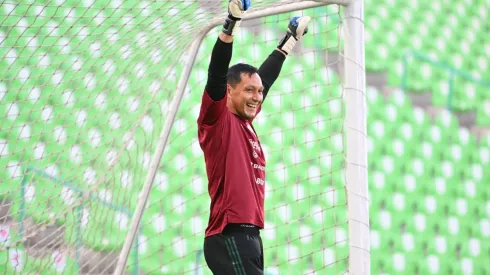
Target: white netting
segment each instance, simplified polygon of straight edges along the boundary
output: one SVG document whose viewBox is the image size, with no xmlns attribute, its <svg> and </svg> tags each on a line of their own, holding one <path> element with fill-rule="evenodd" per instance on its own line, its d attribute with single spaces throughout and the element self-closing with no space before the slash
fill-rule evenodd
<svg viewBox="0 0 490 275">
<path fill-rule="evenodd" d="M 0 7 L 0 150 L 0 270 L 8 274 L 29 272 L 47 274 L 63 271 L 68 274 L 112 272 L 126 235 L 172 97 L 185 63 L 184 51 L 201 28 L 216 18 L 225 18 L 226 1 L 4 1 Z M 281 39 L 291 16 L 306 14 L 311 16 L 310 31 L 287 60 L 280 76 L 268 95 L 262 112 L 254 123 L 266 153 L 267 165 L 266 228 L 263 232 L 266 269 L 272 274 L 299 274 L 315 270 L 318 274 L 347 271 L 347 214 L 344 167 L 343 92 L 342 80 L 337 73 L 341 61 L 337 54 L 342 51 L 340 7 L 331 5 L 318 8 L 272 16 L 243 23 L 236 37 L 232 63 L 244 62 L 259 66 Z M 203 42 L 173 128 L 140 228 L 139 236 L 125 270 L 133 275 L 138 270 L 147 274 L 179 274 L 198 271 L 208 273 L 201 251 L 209 206 L 203 156 L 197 142 L 197 113 L 206 78 L 210 53 L 220 28 L 215 28 Z M 255 10 L 289 2 L 262 1 L 252 3 Z"/>
</svg>

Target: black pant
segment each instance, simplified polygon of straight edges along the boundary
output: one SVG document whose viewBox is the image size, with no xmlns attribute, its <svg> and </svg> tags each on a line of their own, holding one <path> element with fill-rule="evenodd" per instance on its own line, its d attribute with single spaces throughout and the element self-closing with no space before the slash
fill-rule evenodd
<svg viewBox="0 0 490 275">
<path fill-rule="evenodd" d="M 204 254 L 206 262 L 211 271 L 216 275 L 260 275 L 264 274 L 263 248 L 262 242 L 258 228 L 250 225 L 229 224 L 222 233 L 205 238 L 204 243 Z"/>
</svg>

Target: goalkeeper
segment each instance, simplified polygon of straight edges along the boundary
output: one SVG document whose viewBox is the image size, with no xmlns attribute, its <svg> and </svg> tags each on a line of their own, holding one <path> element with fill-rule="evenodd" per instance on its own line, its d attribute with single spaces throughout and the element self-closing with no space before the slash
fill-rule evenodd
<svg viewBox="0 0 490 275">
<path fill-rule="evenodd" d="M 261 109 L 269 90 L 279 75 L 284 61 L 302 35 L 306 33 L 310 17 L 295 17 L 290 21 L 287 32 L 278 45 L 259 68 L 245 64 L 237 64 L 229 67 L 232 56 L 233 36 L 240 24 L 244 14 L 250 6 L 250 0 L 229 0 L 228 15 L 213 49 L 208 71 L 208 78 L 202 98 L 202 102 L 198 119 L 198 138 L 204 154 L 208 179 L 208 190 L 211 200 L 209 221 L 205 232 L 204 249 L 205 259 L 213 274 L 263 274 L 264 268 L 262 240 L 258 231 L 264 227 L 264 212 L 265 170 L 266 160 L 252 122 Z"/>
</svg>

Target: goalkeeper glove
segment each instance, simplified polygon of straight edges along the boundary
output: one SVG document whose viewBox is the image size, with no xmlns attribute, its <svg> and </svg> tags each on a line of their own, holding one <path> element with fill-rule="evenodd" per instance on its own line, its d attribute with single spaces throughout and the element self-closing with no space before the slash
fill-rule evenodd
<svg viewBox="0 0 490 275">
<path fill-rule="evenodd" d="M 250 8 L 251 2 L 250 0 L 229 0 L 228 11 L 228 16 L 224 22 L 222 31 L 227 34 L 229 35 L 233 35 L 235 31 L 239 26 L 241 22 L 243 16 L 246 11 Z"/>
<path fill-rule="evenodd" d="M 291 19 L 288 26 L 288 30 L 286 34 L 283 39 L 279 43 L 278 48 L 288 54 L 292 51 L 297 42 L 302 36 L 308 32 L 308 24 L 311 19 L 309 16 L 296 16 Z"/>
</svg>

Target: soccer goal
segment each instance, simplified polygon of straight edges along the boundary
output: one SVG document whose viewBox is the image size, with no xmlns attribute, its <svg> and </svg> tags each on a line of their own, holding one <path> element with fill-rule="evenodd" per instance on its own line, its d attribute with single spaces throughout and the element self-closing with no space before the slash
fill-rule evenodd
<svg viewBox="0 0 490 275">
<path fill-rule="evenodd" d="M 202 247 L 209 209 L 204 159 L 197 140 L 197 117 L 211 51 L 226 14 L 227 1 L 195 0 L 144 1 L 72 0 L 42 1 L 3 1 L 0 7 L 0 157 L 0 273 L 81 274 L 210 274 L 203 257 Z M 370 270 L 364 48 L 363 0 L 301 1 L 254 1 L 235 38 L 232 63 L 243 62 L 258 66 L 276 46 L 284 34 L 290 18 L 297 15 L 311 15 L 309 32 L 286 60 L 281 74 L 269 93 L 262 110 L 254 123 L 266 155 L 266 227 L 263 232 L 266 274 L 369 274 Z"/>
</svg>

